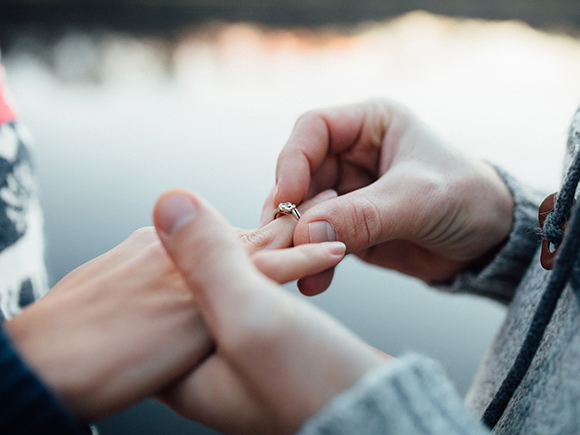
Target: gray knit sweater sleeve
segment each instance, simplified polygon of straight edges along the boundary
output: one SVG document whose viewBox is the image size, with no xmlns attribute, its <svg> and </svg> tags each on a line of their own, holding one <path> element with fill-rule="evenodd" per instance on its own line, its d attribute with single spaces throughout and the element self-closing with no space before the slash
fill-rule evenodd
<svg viewBox="0 0 580 435">
<path fill-rule="evenodd" d="M 505 181 L 513 196 L 515 205 L 513 219 L 512 230 L 506 242 L 494 258 L 483 267 L 469 269 L 461 273 L 452 281 L 448 283 L 431 283 L 434 287 L 454 293 L 470 293 L 488 297 L 507 304 L 513 297 L 514 291 L 524 274 L 541 243 L 541 235 L 538 220 L 538 206 L 546 195 L 533 190 L 519 183 L 512 177 L 501 169 L 495 168 Z"/>
<path fill-rule="evenodd" d="M 382 435 L 399 434 L 412 435 L 416 434 L 429 435 L 489 435 L 489 431 L 466 409 L 460 397 L 455 391 L 437 363 L 429 359 L 414 355 L 410 355 L 396 361 L 388 363 L 366 375 L 352 388 L 331 400 L 323 410 L 305 423 L 297 435 Z"/>
</svg>

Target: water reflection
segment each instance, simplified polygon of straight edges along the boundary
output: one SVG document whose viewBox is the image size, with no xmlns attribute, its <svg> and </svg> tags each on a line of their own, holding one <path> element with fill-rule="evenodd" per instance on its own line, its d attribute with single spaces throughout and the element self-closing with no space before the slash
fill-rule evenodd
<svg viewBox="0 0 580 435">
<path fill-rule="evenodd" d="M 545 34 L 518 23 L 488 23 L 413 13 L 387 23 L 370 25 L 346 32 L 266 29 L 246 24 L 212 25 L 172 41 L 133 38 L 123 35 L 70 33 L 45 52 L 26 39 L 5 60 L 20 111 L 35 136 L 38 173 L 46 216 L 49 261 L 54 281 L 78 265 L 114 246 L 139 226 L 149 225 L 152 205 L 160 192 L 177 185 L 198 191 L 218 207 L 236 227 L 255 227 L 263 200 L 273 182 L 276 157 L 297 118 L 304 110 L 380 96 L 400 100 L 417 112 L 440 134 L 481 156 L 499 164 L 535 186 L 554 191 L 558 184 L 567 124 L 580 98 L 580 41 L 561 35 Z M 464 392 L 503 315 L 503 308 L 484 300 L 438 294 L 409 279 L 348 259 L 339 269 L 331 291 L 313 299 L 378 348 L 394 355 L 409 350 L 429 354 L 443 362 L 460 391 Z M 104 423 L 103 433 L 132 433 Z"/>
</svg>

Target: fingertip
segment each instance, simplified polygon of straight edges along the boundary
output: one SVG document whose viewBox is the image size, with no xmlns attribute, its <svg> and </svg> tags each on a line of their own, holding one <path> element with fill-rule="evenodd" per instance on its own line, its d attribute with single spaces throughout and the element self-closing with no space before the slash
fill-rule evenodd
<svg viewBox="0 0 580 435">
<path fill-rule="evenodd" d="M 330 254 L 336 257 L 344 257 L 344 256 L 346 252 L 346 246 L 344 243 L 337 241 L 333 241 L 335 242 L 325 242 L 321 243 L 321 246 L 325 248 Z"/>
<path fill-rule="evenodd" d="M 182 189 L 175 189 L 166 192 L 160 196 L 155 205 L 153 213 L 153 218 L 154 224 L 159 234 L 165 237 L 171 237 L 189 223 L 194 220 L 199 210 L 200 205 L 194 195 L 187 191 Z"/>
<path fill-rule="evenodd" d="M 314 296 L 319 294 L 327 290 L 331 283 L 333 278 L 335 268 L 333 267 L 322 272 L 302 278 L 298 280 L 297 284 L 299 291 L 303 294 L 307 296 Z"/>
<path fill-rule="evenodd" d="M 327 189 L 310 200 L 316 204 L 311 204 L 304 213 L 302 217 L 295 228 L 293 241 L 295 245 L 310 243 L 314 243 L 333 242 L 338 240 L 337 233 L 334 226 L 334 222 L 336 219 L 336 211 L 337 207 L 332 204 L 340 200 L 336 191 L 332 189 Z"/>
<path fill-rule="evenodd" d="M 334 242 L 338 241 L 337 235 L 333 225 L 328 220 L 308 220 L 308 221 L 301 219 L 298 223 L 294 231 L 293 242 L 295 246 L 298 245 L 310 243 L 319 243 Z"/>
</svg>

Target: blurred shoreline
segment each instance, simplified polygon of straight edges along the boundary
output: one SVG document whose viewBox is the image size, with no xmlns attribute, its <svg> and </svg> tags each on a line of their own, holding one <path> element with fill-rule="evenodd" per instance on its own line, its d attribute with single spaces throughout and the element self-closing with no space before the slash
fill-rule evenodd
<svg viewBox="0 0 580 435">
<path fill-rule="evenodd" d="M 75 29 L 90 32 L 114 31 L 140 36 L 155 36 L 170 41 L 184 32 L 191 32 L 206 23 L 215 21 L 228 23 L 243 22 L 278 27 L 331 28 L 343 31 L 363 23 L 384 21 L 414 11 L 422 10 L 429 13 L 459 18 L 471 18 L 496 21 L 511 20 L 522 21 L 535 28 L 577 36 L 580 25 L 580 9 L 574 0 L 513 0 L 509 1 L 493 0 L 484 2 L 473 0 L 417 0 L 411 1 L 389 0 L 301 0 L 297 1 L 275 0 L 120 0 L 110 1 L 88 0 L 45 0 L 41 2 L 28 0 L 3 0 L 0 9 L 0 47 L 5 51 L 11 50 L 15 37 L 22 34 L 38 33 L 48 41 L 58 40 L 65 33 Z"/>
</svg>

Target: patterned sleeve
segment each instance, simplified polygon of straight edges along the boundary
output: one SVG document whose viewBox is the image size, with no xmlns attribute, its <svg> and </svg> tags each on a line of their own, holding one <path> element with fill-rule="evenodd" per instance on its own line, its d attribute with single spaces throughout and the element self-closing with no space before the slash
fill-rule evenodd
<svg viewBox="0 0 580 435">
<path fill-rule="evenodd" d="M 49 289 L 44 257 L 43 217 L 32 172 L 33 168 L 28 148 L 30 143 L 29 136 L 8 103 L 7 91 L 3 66 L 0 62 L 0 322 L 21 312 L 24 307 L 44 295 Z M 35 374 L 18 355 L 9 338 L 0 325 L 0 434 L 79 434 L 91 435 L 92 431 L 90 427 L 78 420 L 68 408 Z"/>
<path fill-rule="evenodd" d="M 33 167 L 28 148 L 30 140 L 25 128 L 18 120 L 8 101 L 4 70 L 0 63 L 0 318 L 8 319 L 19 313 L 23 307 L 44 295 L 48 289 L 48 282 L 44 256 L 43 216 L 40 206 L 33 174 Z"/>
</svg>

